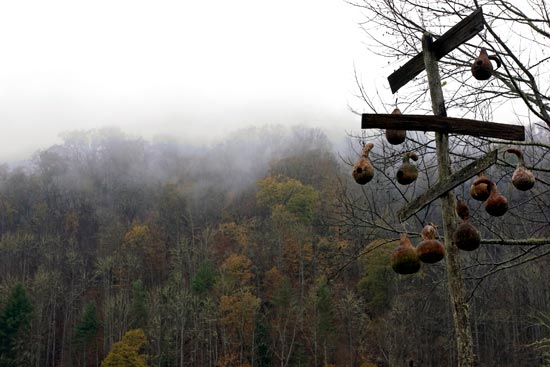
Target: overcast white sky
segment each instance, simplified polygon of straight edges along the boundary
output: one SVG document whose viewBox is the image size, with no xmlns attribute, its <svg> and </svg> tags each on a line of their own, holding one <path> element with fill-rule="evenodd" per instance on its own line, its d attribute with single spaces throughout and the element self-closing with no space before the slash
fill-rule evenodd
<svg viewBox="0 0 550 367">
<path fill-rule="evenodd" d="M 170 135 L 182 140 L 216 138 L 241 126 L 272 124 L 301 124 L 344 132 L 360 128 L 360 119 L 349 112 L 347 105 L 355 103 L 354 62 L 363 75 L 376 72 L 376 68 L 366 65 L 373 61 L 362 44 L 363 36 L 357 25 L 361 18 L 358 11 L 340 0 L 265 0 L 154 1 L 124 0 L 66 1 L 3 1 L 0 6 L 0 119 L 0 162 L 28 157 L 32 152 L 56 142 L 60 131 L 119 125 L 125 132 L 150 138 L 156 135 Z"/>
</svg>

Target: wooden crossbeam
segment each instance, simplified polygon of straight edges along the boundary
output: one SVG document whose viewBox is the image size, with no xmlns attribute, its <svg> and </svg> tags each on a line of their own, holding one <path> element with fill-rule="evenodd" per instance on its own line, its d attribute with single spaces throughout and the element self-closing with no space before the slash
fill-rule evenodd
<svg viewBox="0 0 550 367">
<path fill-rule="evenodd" d="M 483 17 L 482 8 L 478 8 L 471 14 L 462 20 L 441 36 L 433 43 L 434 53 L 437 60 L 438 60 L 459 46 L 473 37 L 483 29 L 484 18 Z M 415 56 L 400 68 L 390 75 L 388 79 L 393 94 L 424 70 L 424 60 L 423 51 Z"/>
<path fill-rule="evenodd" d="M 523 126 L 473 120 L 438 116 L 418 115 L 375 114 L 362 114 L 362 129 L 372 129 L 376 128 L 385 129 L 411 130 L 418 131 L 431 131 L 445 133 L 483 137 L 490 137 L 508 140 L 525 141 L 525 130 Z"/>
<path fill-rule="evenodd" d="M 497 148 L 477 160 L 471 163 L 459 171 L 454 173 L 444 181 L 440 181 L 425 192 L 411 201 L 398 211 L 398 219 L 402 222 L 410 217 L 444 194 L 458 186 L 472 177 L 496 163 L 498 152 Z"/>
</svg>

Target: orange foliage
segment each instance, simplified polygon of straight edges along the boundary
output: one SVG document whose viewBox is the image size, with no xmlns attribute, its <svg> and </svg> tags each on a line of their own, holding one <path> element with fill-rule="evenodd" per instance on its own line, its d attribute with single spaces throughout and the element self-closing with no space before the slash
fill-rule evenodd
<svg viewBox="0 0 550 367">
<path fill-rule="evenodd" d="M 273 267 L 265 273 L 264 282 L 265 295 L 265 299 L 269 301 L 274 297 L 275 290 L 279 288 L 283 276 L 277 267 Z"/>
<path fill-rule="evenodd" d="M 251 271 L 252 261 L 246 257 L 241 255 L 236 254 L 232 254 L 225 260 L 221 266 L 221 270 L 222 274 L 229 278 L 228 280 L 233 281 L 234 285 L 240 288 L 249 285 L 255 275 Z"/>
<path fill-rule="evenodd" d="M 228 334 L 233 336 L 230 340 L 235 340 L 237 345 L 247 345 L 252 342 L 252 337 L 254 333 L 256 325 L 256 317 L 260 308 L 261 300 L 248 291 L 244 291 L 221 297 L 219 305 L 219 309 L 221 314 L 220 322 L 223 327 L 225 327 Z"/>
<path fill-rule="evenodd" d="M 120 248 L 123 258 L 127 256 L 137 256 L 139 263 L 134 265 L 133 270 L 131 265 L 127 264 L 123 269 L 118 269 L 117 274 L 122 284 L 128 286 L 131 281 L 137 279 L 143 279 L 148 275 L 151 281 L 160 277 L 166 267 L 166 247 L 158 232 L 151 229 L 146 223 L 142 225 L 134 225 L 125 235 Z M 139 265 L 139 268 L 135 269 L 135 265 Z"/>
</svg>

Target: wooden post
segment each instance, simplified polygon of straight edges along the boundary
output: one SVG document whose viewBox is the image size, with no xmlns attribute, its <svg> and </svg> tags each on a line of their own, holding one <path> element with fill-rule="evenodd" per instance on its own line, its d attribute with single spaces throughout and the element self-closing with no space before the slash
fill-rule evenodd
<svg viewBox="0 0 550 367">
<path fill-rule="evenodd" d="M 415 198 L 398 211 L 398 219 L 402 222 L 449 191 L 453 189 L 475 175 L 487 169 L 497 161 L 498 150 L 495 149 L 489 153 L 460 170 L 440 181 L 434 185 L 424 193 Z"/>
<path fill-rule="evenodd" d="M 469 309 L 466 301 L 464 281 L 461 271 L 459 252 L 452 239 L 456 226 L 456 204 L 452 189 L 441 196 L 444 236 L 444 241 L 447 252 L 446 261 L 448 276 L 448 282 L 453 314 L 458 360 L 458 367 L 474 367 L 474 358 L 472 336 L 469 321 Z M 435 115 L 446 117 L 446 113 L 437 60 L 433 47 L 433 40 L 430 34 L 424 34 L 422 40 L 424 63 L 428 78 L 429 87 L 432 103 L 432 108 Z M 443 181 L 452 174 L 449 150 L 448 133 L 436 132 L 436 148 L 438 163 L 438 169 L 439 181 Z"/>
</svg>

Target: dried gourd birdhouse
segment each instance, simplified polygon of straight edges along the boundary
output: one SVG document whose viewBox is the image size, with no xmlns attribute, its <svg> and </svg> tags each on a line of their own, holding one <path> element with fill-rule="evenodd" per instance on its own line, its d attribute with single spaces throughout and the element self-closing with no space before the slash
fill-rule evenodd
<svg viewBox="0 0 550 367">
<path fill-rule="evenodd" d="M 422 229 L 421 235 L 423 240 L 419 243 L 416 249 L 419 258 L 422 262 L 429 263 L 435 263 L 443 259 L 446 253 L 445 249 L 441 241 L 437 240 L 437 231 L 436 227 L 432 224 L 428 224 Z"/>
<path fill-rule="evenodd" d="M 407 185 L 413 182 L 417 179 L 418 175 L 418 171 L 417 167 L 410 163 L 410 158 L 414 161 L 418 161 L 418 155 L 413 152 L 409 152 L 404 155 L 403 162 L 401 166 L 398 170 L 396 176 L 397 182 L 403 185 Z"/>
<path fill-rule="evenodd" d="M 490 60 L 494 60 L 497 64 L 497 70 L 499 66 L 500 68 L 501 63 L 500 59 L 495 55 L 489 56 L 485 48 L 481 48 L 479 56 L 475 59 L 471 67 L 471 72 L 475 79 L 480 80 L 488 80 L 492 75 L 494 70 Z"/>
<path fill-rule="evenodd" d="M 397 145 L 401 144 L 405 141 L 406 137 L 406 130 L 405 130 L 386 129 L 386 138 L 389 143 L 393 145 Z M 397 108 L 396 107 L 392 113 L 392 114 L 397 115 L 401 115 L 401 111 Z"/>
<path fill-rule="evenodd" d="M 530 170 L 526 168 L 524 160 L 523 152 L 517 148 L 509 148 L 505 152 L 511 153 L 516 155 L 518 159 L 518 162 L 515 170 L 512 176 L 512 183 L 518 190 L 525 191 L 530 190 L 534 186 L 535 182 L 535 178 L 534 174 Z"/>
<path fill-rule="evenodd" d="M 490 194 L 489 186 L 487 183 L 481 182 L 485 177 L 481 172 L 476 179 L 472 184 L 470 188 L 470 194 L 473 199 L 479 201 L 486 201 Z"/>
<path fill-rule="evenodd" d="M 502 216 L 507 212 L 508 208 L 508 200 L 500 192 L 496 184 L 491 180 L 487 178 L 477 179 L 477 184 L 487 184 L 489 188 L 489 196 L 485 202 L 485 208 L 488 214 L 495 216 Z"/>
<path fill-rule="evenodd" d="M 476 228 L 469 222 L 469 210 L 463 201 L 459 200 L 457 202 L 457 208 L 456 210 L 458 215 L 463 221 L 457 228 L 453 235 L 453 243 L 460 249 L 466 251 L 472 251 L 476 249 L 480 246 L 480 235 Z"/>
<path fill-rule="evenodd" d="M 464 201 L 463 201 L 457 198 L 459 197 L 457 195 L 456 211 L 457 215 L 462 219 L 465 220 L 469 218 L 469 209 Z"/>
<path fill-rule="evenodd" d="M 392 268 L 396 273 L 401 274 L 412 274 L 418 272 L 420 268 L 421 264 L 415 248 L 413 247 L 411 242 L 408 237 L 407 233 L 402 233 L 400 239 L 400 243 L 398 247 L 394 250 L 391 256 L 391 264 Z"/>
<path fill-rule="evenodd" d="M 352 174 L 354 178 L 357 183 L 363 185 L 369 182 L 373 178 L 374 174 L 374 168 L 369 159 L 369 154 L 374 145 L 370 143 L 364 146 L 362 150 L 362 154 L 358 161 L 355 163 Z"/>
</svg>

